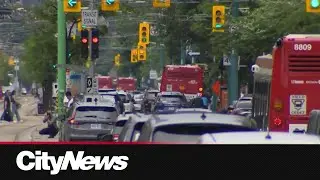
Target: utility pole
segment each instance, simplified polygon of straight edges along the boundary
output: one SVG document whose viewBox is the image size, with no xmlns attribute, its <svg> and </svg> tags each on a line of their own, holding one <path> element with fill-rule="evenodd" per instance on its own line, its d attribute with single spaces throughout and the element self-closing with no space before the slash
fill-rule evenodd
<svg viewBox="0 0 320 180">
<path fill-rule="evenodd" d="M 235 48 L 233 47 L 232 46 L 230 58 L 231 66 L 228 67 L 228 103 L 231 104 L 232 104 L 233 101 L 238 99 L 239 94 L 238 85 L 238 56 Z M 239 0 L 232 0 L 232 6 L 231 8 L 233 17 L 238 17 L 239 4 Z"/>
<path fill-rule="evenodd" d="M 180 60 L 180 64 L 183 65 L 185 64 L 185 59 L 184 61 L 185 57 L 184 58 L 185 54 L 185 51 L 183 41 L 181 38 L 180 43 L 180 55 L 181 53 L 180 57 L 181 59 Z"/>
<path fill-rule="evenodd" d="M 64 1 L 62 0 L 58 0 L 57 3 L 57 10 L 58 32 L 58 82 L 58 89 L 59 87 L 58 94 L 58 114 L 61 115 L 64 113 L 64 103 L 63 103 L 65 91 L 66 83 L 66 70 L 64 66 L 66 63 L 66 36 L 65 38 L 66 32 L 66 27 L 65 18 L 64 7 L 63 5 Z"/>
<path fill-rule="evenodd" d="M 94 69 L 95 63 L 93 61 L 95 60 L 91 59 L 92 53 L 92 47 L 91 49 L 92 43 L 92 29 L 90 28 L 88 28 L 89 35 L 88 38 L 88 44 L 89 48 L 88 55 L 88 61 L 89 61 L 91 66 L 90 67 L 89 74 L 93 79 L 94 77 Z M 90 3 L 90 10 L 93 10 L 94 5 L 94 1 L 93 3 L 94 0 L 91 0 Z"/>
</svg>

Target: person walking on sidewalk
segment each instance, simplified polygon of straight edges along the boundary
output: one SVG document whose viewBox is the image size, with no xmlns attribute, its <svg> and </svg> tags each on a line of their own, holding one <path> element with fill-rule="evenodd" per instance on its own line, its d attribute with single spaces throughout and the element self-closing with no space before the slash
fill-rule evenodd
<svg viewBox="0 0 320 180">
<path fill-rule="evenodd" d="M 16 123 L 17 122 L 22 122 L 22 119 L 21 121 L 19 113 L 18 111 L 21 106 L 19 102 L 17 102 L 15 97 L 16 93 L 16 92 L 17 91 L 13 90 L 10 97 L 12 105 L 12 120 L 15 114 L 17 121 L 13 121 Z"/>
<path fill-rule="evenodd" d="M 10 93 L 8 89 L 5 93 L 4 102 L 4 109 L 3 113 L 1 117 L 1 120 L 5 120 L 9 122 L 12 121 L 11 110 L 11 106 L 10 95 L 9 95 Z"/>
</svg>

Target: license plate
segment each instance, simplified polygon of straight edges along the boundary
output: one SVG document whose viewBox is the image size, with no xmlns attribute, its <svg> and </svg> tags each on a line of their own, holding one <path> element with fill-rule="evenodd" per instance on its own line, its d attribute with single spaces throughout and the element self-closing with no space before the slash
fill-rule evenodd
<svg viewBox="0 0 320 180">
<path fill-rule="evenodd" d="M 303 133 L 307 131 L 307 126 L 309 125 L 305 124 L 289 124 L 289 132 L 292 133 Z"/>
<path fill-rule="evenodd" d="M 169 107 L 168 110 L 174 110 L 174 107 Z"/>
<path fill-rule="evenodd" d="M 101 124 L 91 124 L 91 129 L 101 129 Z"/>
</svg>

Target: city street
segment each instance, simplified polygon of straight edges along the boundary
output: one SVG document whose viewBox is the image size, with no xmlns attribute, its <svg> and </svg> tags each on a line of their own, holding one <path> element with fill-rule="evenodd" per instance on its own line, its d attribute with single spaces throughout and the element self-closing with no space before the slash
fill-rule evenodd
<svg viewBox="0 0 320 180">
<path fill-rule="evenodd" d="M 43 115 L 39 115 L 39 116 L 36 115 L 37 105 L 35 99 L 31 96 L 24 96 L 22 97 L 18 97 L 17 100 L 18 101 L 22 104 L 22 106 L 20 110 L 20 115 L 23 122 L 19 123 L 15 123 L 11 122 L 1 121 L 0 126 L 0 141 L 14 142 L 15 141 L 23 142 L 42 141 L 57 141 L 57 139 L 49 139 L 45 136 L 39 135 L 39 130 L 40 130 L 45 127 L 46 127 L 46 124 L 42 123 Z M 3 108 L 2 107 L 1 110 L 1 114 L 3 110 Z M 0 105 L 3 107 L 3 104 Z"/>
</svg>

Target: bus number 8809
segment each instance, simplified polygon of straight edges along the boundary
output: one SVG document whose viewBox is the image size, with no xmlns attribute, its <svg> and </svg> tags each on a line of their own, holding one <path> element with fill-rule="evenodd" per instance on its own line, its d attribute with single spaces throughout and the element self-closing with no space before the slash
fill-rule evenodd
<svg viewBox="0 0 320 180">
<path fill-rule="evenodd" d="M 297 51 L 310 51 L 312 49 L 312 45 L 310 44 L 294 44 L 294 50 Z"/>
</svg>

